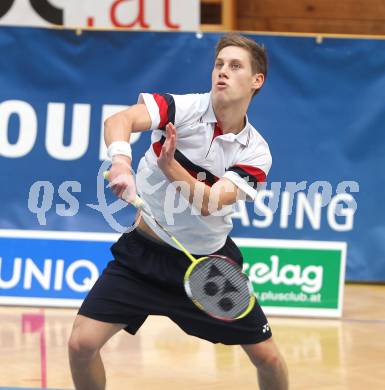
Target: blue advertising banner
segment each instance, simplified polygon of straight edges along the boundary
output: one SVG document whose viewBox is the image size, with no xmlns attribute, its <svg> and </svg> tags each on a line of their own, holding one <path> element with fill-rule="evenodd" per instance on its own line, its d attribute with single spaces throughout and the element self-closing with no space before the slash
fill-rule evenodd
<svg viewBox="0 0 385 390">
<path fill-rule="evenodd" d="M 119 236 L 115 234 L 104 233 L 84 233 L 37 231 L 20 231 L 0 230 L 0 246 L 1 250 L 0 265 L 1 276 L 0 281 L 0 304 L 25 305 L 41 305 L 65 307 L 78 307 L 86 294 L 99 277 L 108 260 L 107 254 L 111 245 Z"/>
<path fill-rule="evenodd" d="M 0 229 L 21 229 L 42 231 L 115 233 L 124 231 L 132 223 L 135 211 L 113 197 L 98 173 L 104 170 L 103 120 L 110 115 L 136 102 L 140 91 L 178 94 L 209 91 L 215 44 L 220 34 L 90 31 L 76 32 L 41 29 L 2 27 L 0 31 L 0 132 L 0 175 L 2 183 L 0 191 Z M 322 42 L 311 37 L 288 37 L 252 35 L 267 47 L 270 63 L 266 84 L 251 104 L 248 118 L 269 143 L 273 158 L 273 164 L 266 185 L 255 202 L 239 203 L 234 218 L 232 236 L 242 238 L 331 241 L 347 242 L 346 279 L 352 281 L 385 281 L 385 216 L 383 202 L 385 195 L 385 178 L 378 174 L 385 165 L 385 142 L 384 138 L 385 44 L 383 40 L 325 38 Z M 86 269 L 71 270 L 64 257 L 78 262 L 85 250 L 96 254 L 87 256 L 106 262 L 111 258 L 107 246 L 99 247 L 95 242 L 67 247 L 58 241 L 30 241 L 27 235 L 25 240 L 5 238 L 0 240 L 0 283 L 9 282 L 13 271 L 4 264 L 7 259 L 24 258 L 38 256 L 43 245 L 53 245 L 63 251 L 62 263 L 41 263 L 38 267 L 52 267 L 52 272 L 61 272 L 77 285 Z M 148 132 L 133 136 L 134 169 L 151 142 Z M 45 281 L 44 276 L 40 284 L 55 289 L 55 280 Z M 23 262 L 29 273 L 35 272 L 32 263 Z M 79 299 L 69 294 L 67 299 Z M 21 249 L 12 254 L 12 248 Z"/>
</svg>

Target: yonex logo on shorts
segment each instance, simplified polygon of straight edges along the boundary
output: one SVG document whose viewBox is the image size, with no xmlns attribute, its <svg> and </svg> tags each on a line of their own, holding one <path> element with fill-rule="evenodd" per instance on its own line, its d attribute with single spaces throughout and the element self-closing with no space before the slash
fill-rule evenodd
<svg viewBox="0 0 385 390">
<path fill-rule="evenodd" d="M 265 333 L 270 331 L 270 327 L 268 323 L 264 325 L 262 329 L 262 332 Z"/>
</svg>

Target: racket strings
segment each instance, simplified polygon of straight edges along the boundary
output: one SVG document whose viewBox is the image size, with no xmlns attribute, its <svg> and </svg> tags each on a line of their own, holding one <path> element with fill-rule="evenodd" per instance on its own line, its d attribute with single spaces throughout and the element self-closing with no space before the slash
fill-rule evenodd
<svg viewBox="0 0 385 390">
<path fill-rule="evenodd" d="M 189 294 L 193 301 L 203 308 L 206 312 L 215 317 L 231 319 L 234 319 L 243 314 L 249 307 L 251 296 L 250 286 L 247 278 L 241 271 L 239 266 L 235 263 L 226 258 L 210 256 L 210 257 L 194 265 L 189 277 L 187 281 Z"/>
</svg>

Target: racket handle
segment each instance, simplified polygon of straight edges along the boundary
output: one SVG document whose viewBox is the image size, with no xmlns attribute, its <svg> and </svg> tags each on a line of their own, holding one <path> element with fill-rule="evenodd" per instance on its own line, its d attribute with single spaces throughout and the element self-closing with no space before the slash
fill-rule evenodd
<svg viewBox="0 0 385 390">
<path fill-rule="evenodd" d="M 139 209 L 142 209 L 143 208 L 145 203 L 144 202 L 137 194 L 136 197 L 133 201 L 129 202 L 135 207 Z"/>
<path fill-rule="evenodd" d="M 142 200 L 137 194 L 135 198 L 132 202 L 131 200 L 130 202 L 134 207 L 139 209 L 143 208 L 144 204 L 145 204 L 143 200 Z M 104 171 L 103 174 L 103 176 L 105 180 L 109 180 L 109 171 Z"/>
</svg>

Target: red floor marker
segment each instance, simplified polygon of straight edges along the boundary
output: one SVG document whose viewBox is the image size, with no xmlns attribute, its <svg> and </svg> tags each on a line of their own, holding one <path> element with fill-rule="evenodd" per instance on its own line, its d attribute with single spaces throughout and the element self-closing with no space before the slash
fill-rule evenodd
<svg viewBox="0 0 385 390">
<path fill-rule="evenodd" d="M 40 346 L 41 368 L 41 386 L 43 389 L 47 388 L 47 376 L 46 353 L 45 325 L 45 319 L 44 312 L 40 313 L 28 314 L 22 314 L 22 333 L 40 333 Z"/>
</svg>

